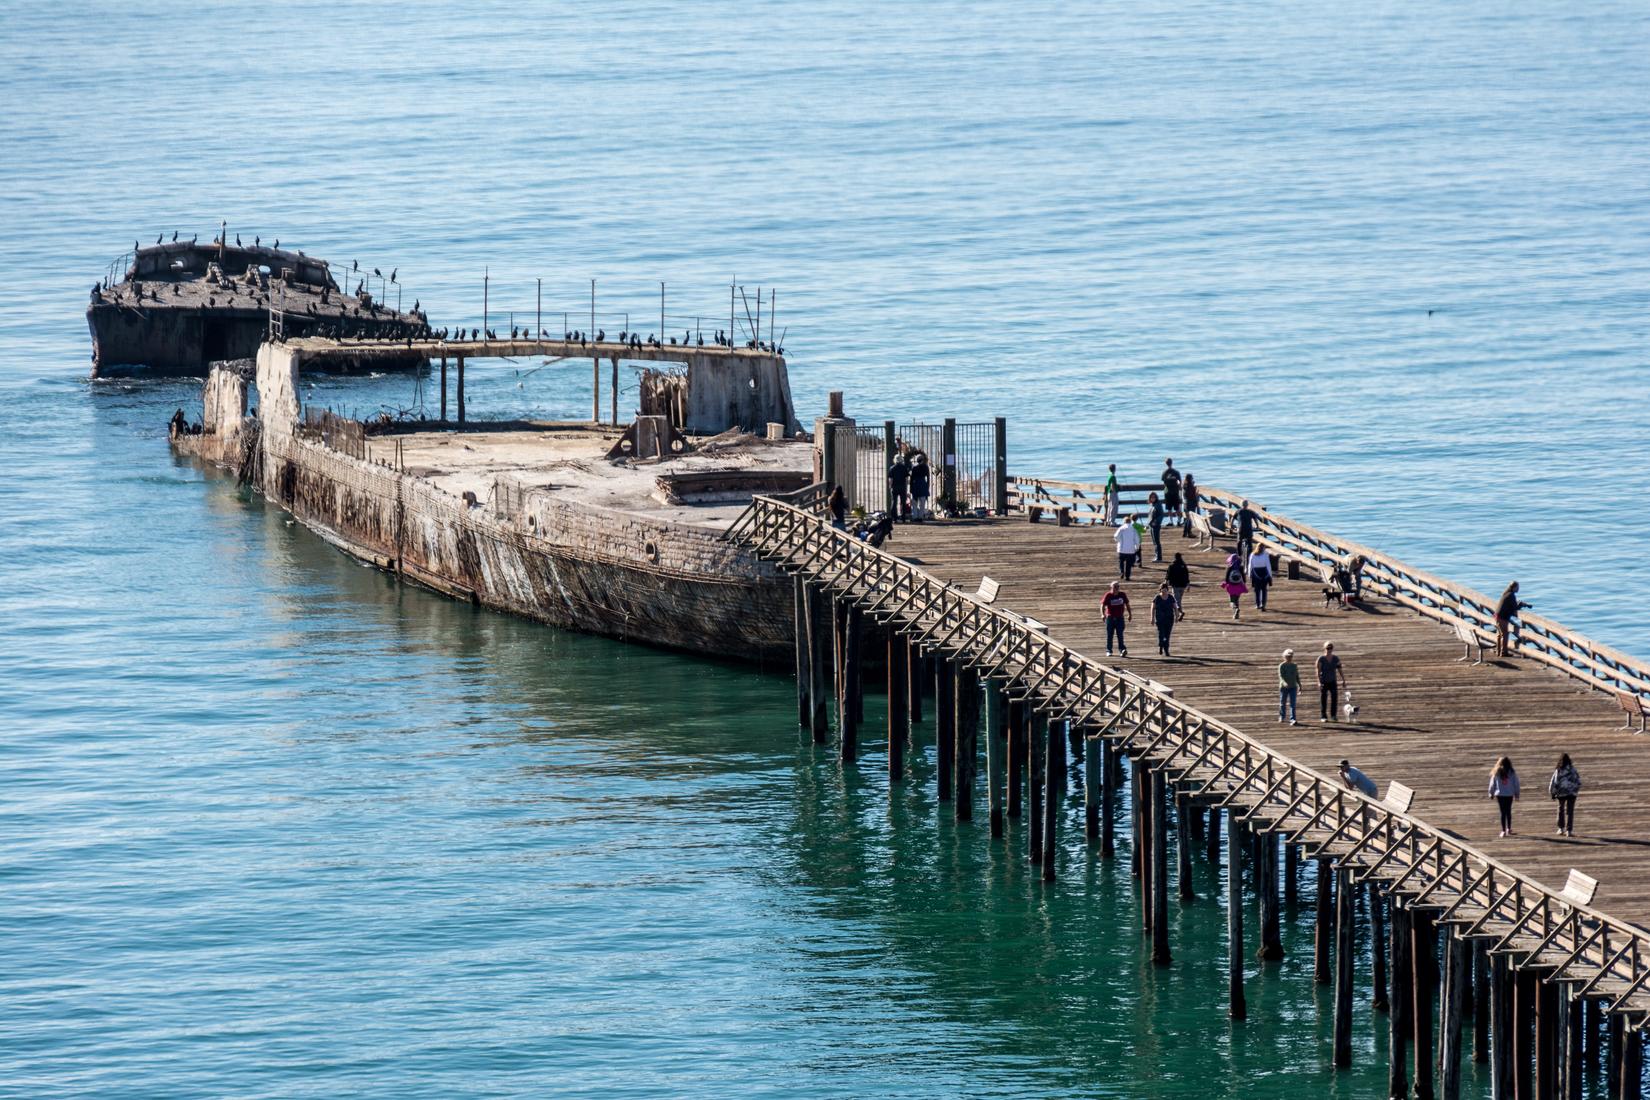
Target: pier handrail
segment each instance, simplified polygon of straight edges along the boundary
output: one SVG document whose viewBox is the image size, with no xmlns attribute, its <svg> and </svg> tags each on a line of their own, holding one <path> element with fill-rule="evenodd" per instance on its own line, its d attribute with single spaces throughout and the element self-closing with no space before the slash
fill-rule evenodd
<svg viewBox="0 0 1650 1100">
<path fill-rule="evenodd" d="M 1605 1001 L 1605 1009 L 1641 1026 L 1650 1018 L 1650 934 L 1520 874 L 1453 836 L 1352 790 L 1183 703 L 1145 677 L 1100 664 L 1055 641 L 1023 617 L 946 582 L 825 522 L 819 515 L 782 500 L 758 496 L 725 535 L 788 572 L 803 574 L 929 650 L 968 665 L 1057 721 L 1069 721 L 1091 738 L 1103 737 L 1182 784 L 1195 785 L 1194 795 L 1238 811 L 1253 828 L 1281 834 L 1413 903 L 1441 910 L 1441 920 L 1464 925 L 1463 934 L 1492 941 L 1492 950 L 1513 954 L 1518 966 L 1537 966 Z"/>
<path fill-rule="evenodd" d="M 1259 543 L 1283 555 L 1331 568 L 1348 564 L 1354 556 L 1364 558 L 1363 579 L 1377 591 L 1423 615 L 1453 627 L 1461 624 L 1481 635 L 1493 636 L 1496 599 L 1413 567 L 1381 551 L 1335 536 L 1252 504 Z M 1603 691 L 1650 697 L 1650 662 L 1635 658 L 1540 615 L 1521 612 L 1518 651 Z M 1102 485 L 1011 477 L 1010 501 L 1076 492 L 1099 500 L 1103 495 Z M 1200 503 L 1215 506 L 1234 516 L 1246 497 L 1218 488 L 1199 486 Z"/>
</svg>

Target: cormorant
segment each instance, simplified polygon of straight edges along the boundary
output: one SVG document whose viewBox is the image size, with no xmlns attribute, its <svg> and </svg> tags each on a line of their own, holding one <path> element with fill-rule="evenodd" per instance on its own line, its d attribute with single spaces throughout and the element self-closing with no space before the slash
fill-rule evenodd
<svg viewBox="0 0 1650 1100">
<path fill-rule="evenodd" d="M 389 277 L 389 281 L 393 283 L 397 281 L 398 268 L 394 268 L 396 269 L 392 269 L 392 273 Z"/>
<path fill-rule="evenodd" d="M 280 242 L 278 238 L 273 241 L 272 249 L 279 249 Z"/>
<path fill-rule="evenodd" d="M 164 238 L 164 234 L 162 234 L 157 236 L 156 245 L 163 243 Z"/>
<path fill-rule="evenodd" d="M 175 243 L 177 242 L 179 235 L 178 231 L 174 231 L 172 238 L 172 242 Z"/>
<path fill-rule="evenodd" d="M 596 335 L 596 342 L 601 343 L 605 341 L 605 330 L 599 329 Z"/>
<path fill-rule="evenodd" d="M 261 236 L 255 236 L 255 248 L 261 246 Z"/>
<path fill-rule="evenodd" d="M 373 270 L 374 275 L 382 278 L 382 274 L 380 269 L 375 267 Z"/>
<path fill-rule="evenodd" d="M 704 346 L 704 341 L 702 335 L 699 335 L 697 342 L 697 346 L 702 347 Z"/>
<path fill-rule="evenodd" d="M 237 248 L 244 247 L 241 237 L 238 233 L 236 238 Z"/>
</svg>

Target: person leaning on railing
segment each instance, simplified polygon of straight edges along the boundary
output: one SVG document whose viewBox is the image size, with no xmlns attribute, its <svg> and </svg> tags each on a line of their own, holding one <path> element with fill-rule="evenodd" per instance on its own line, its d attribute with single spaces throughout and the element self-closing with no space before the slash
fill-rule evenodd
<svg viewBox="0 0 1650 1100">
<path fill-rule="evenodd" d="M 1501 596 L 1494 613 L 1496 657 L 1506 657 L 1510 655 L 1509 637 L 1513 621 L 1521 610 L 1532 606 L 1518 599 L 1519 584 L 1515 581 L 1510 583 Z"/>
</svg>

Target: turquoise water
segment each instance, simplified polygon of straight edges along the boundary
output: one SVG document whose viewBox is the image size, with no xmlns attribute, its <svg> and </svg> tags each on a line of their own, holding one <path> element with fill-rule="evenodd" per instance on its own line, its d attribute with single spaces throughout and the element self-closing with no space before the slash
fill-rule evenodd
<svg viewBox="0 0 1650 1100">
<path fill-rule="evenodd" d="M 1200 863 L 1200 900 L 1175 918 L 1176 967 L 1155 973 L 1142 955 L 1127 874 L 1069 846 L 1057 888 L 1027 881 L 1021 859 L 935 811 L 927 759 L 890 799 L 875 744 L 848 773 L 798 740 L 787 670 L 729 667 L 534 627 L 393 586 L 217 478 L 168 457 L 163 426 L 192 385 L 87 382 L 86 288 L 134 237 L 230 229 L 400 273 L 437 324 L 479 324 L 484 270 L 494 314 L 580 309 L 653 316 L 663 278 L 669 314 L 725 321 L 727 283 L 779 288 L 778 317 L 804 419 L 840 388 L 860 416 L 1009 416 L 1015 469 L 1093 477 L 1111 460 L 1143 475 L 1169 454 L 1204 479 L 1487 590 L 1516 575 L 1539 609 L 1634 653 L 1650 649 L 1633 594 L 1649 552 L 1645 359 L 1650 325 L 1650 18 L 1639 5 L 1378 5 L 1361 10 L 1157 3 L 1116 10 L 1059 5 L 871 6 L 197 5 L 126 4 L 65 9 L 0 4 L 0 214 L 0 631 L 1 685 L 0 1096 L 1029 1095 L 1380 1096 L 1382 1052 L 1361 1003 L 1356 1070 L 1327 1069 L 1327 1000 L 1310 984 L 1308 913 L 1291 918 L 1283 967 L 1253 971 L 1249 1022 L 1226 1022 L 1217 885 Z M 473 413 L 584 414 L 584 366 L 517 375 L 508 364 L 474 377 Z M 416 406 L 415 379 L 320 381 L 309 399 L 360 410 Z"/>
</svg>

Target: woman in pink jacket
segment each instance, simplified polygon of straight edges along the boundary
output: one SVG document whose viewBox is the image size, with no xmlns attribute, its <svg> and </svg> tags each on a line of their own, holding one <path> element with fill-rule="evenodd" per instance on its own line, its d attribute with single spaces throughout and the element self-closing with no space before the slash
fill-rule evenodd
<svg viewBox="0 0 1650 1100">
<path fill-rule="evenodd" d="M 1488 794 L 1498 802 L 1501 828 L 1500 837 L 1506 837 L 1513 835 L 1512 820 L 1512 805 L 1520 796 L 1520 786 L 1517 774 L 1509 757 L 1503 756 L 1498 761 L 1489 781 Z"/>
</svg>

